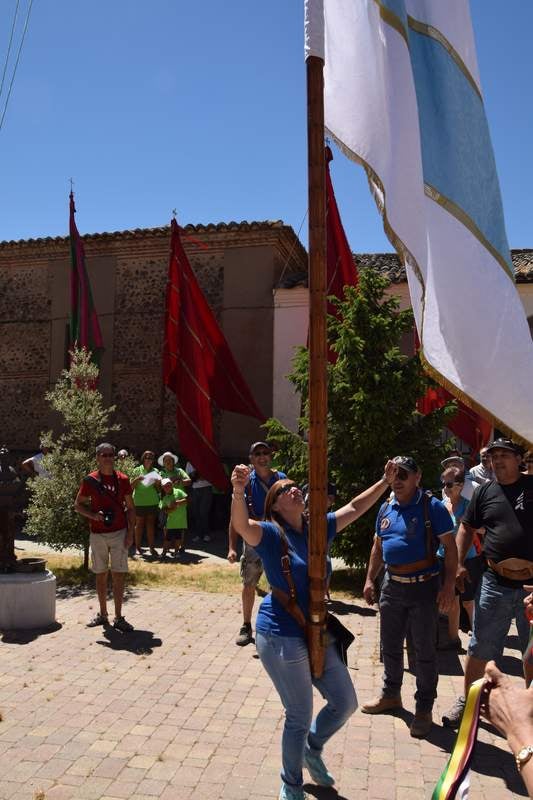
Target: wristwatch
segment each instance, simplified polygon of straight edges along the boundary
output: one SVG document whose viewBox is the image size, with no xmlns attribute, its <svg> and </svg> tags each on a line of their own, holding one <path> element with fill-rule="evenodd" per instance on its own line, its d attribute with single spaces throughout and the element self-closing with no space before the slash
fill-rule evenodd
<svg viewBox="0 0 533 800">
<path fill-rule="evenodd" d="M 518 771 L 520 772 L 525 765 L 530 760 L 533 755 L 533 745 L 522 747 L 519 752 L 515 754 L 515 760 Z"/>
</svg>

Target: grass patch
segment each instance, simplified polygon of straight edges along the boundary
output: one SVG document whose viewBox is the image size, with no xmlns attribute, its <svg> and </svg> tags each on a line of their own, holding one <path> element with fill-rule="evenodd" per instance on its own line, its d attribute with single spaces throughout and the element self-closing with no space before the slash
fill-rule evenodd
<svg viewBox="0 0 533 800">
<path fill-rule="evenodd" d="M 126 586 L 130 588 L 161 589 L 179 592 L 184 591 L 193 591 L 240 595 L 242 587 L 238 566 L 227 564 L 190 564 L 149 562 L 140 560 L 130 560 L 129 565 L 130 571 L 126 578 Z M 76 590 L 95 590 L 95 578 L 93 573 L 84 569 L 79 557 L 52 553 L 46 555 L 47 567 L 56 575 L 58 588 Z M 365 574 L 364 569 L 336 569 L 333 574 L 330 588 L 331 596 L 351 599 L 361 597 Z M 263 575 L 258 588 L 264 592 L 268 592 L 268 585 Z"/>
</svg>

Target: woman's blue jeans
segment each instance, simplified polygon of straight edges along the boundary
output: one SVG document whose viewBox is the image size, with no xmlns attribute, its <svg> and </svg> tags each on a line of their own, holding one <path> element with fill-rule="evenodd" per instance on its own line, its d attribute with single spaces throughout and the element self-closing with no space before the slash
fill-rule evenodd
<svg viewBox="0 0 533 800">
<path fill-rule="evenodd" d="M 256 648 L 263 665 L 279 694 L 285 710 L 285 722 L 282 740 L 282 780 L 292 786 L 301 786 L 303 782 L 302 771 L 304 752 L 306 742 L 311 749 L 320 752 L 327 741 L 344 724 L 357 708 L 357 698 L 350 676 L 333 643 L 327 647 L 324 671 L 320 679 L 312 679 L 307 648 L 303 638 L 256 633 Z M 317 688 L 327 702 L 313 722 L 313 685 Z"/>
</svg>

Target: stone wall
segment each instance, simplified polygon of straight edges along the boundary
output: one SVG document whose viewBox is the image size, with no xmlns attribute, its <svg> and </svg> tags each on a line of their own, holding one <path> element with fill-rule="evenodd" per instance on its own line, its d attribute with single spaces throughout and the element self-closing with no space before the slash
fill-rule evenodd
<svg viewBox="0 0 533 800">
<path fill-rule="evenodd" d="M 87 266 L 106 347 L 102 360 L 101 388 L 107 402 L 117 405 L 116 419 L 122 430 L 114 436 L 117 444 L 140 452 L 147 447 L 178 449 L 174 395 L 162 387 L 162 349 L 169 241 L 169 227 L 84 236 Z M 65 365 L 69 299 L 69 241 L 65 238 L 0 243 L 0 416 L 3 432 L 0 437 L 15 451 L 36 449 L 40 432 L 53 423 L 44 395 Z M 299 272 L 306 266 L 306 254 L 291 228 L 279 222 L 186 226 L 182 240 L 201 287 L 222 326 L 237 361 L 257 401 L 267 416 L 272 410 L 273 289 L 283 270 Z M 261 435 L 257 422 L 234 414 L 214 414 L 222 455 L 229 458 L 246 453 L 249 442 Z"/>
</svg>

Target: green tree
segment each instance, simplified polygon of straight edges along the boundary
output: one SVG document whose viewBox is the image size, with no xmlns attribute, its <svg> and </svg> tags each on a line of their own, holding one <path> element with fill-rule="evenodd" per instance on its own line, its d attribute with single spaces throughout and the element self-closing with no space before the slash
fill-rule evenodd
<svg viewBox="0 0 533 800">
<path fill-rule="evenodd" d="M 60 551 L 66 548 L 78 548 L 84 552 L 84 566 L 88 568 L 89 536 L 87 521 L 73 510 L 73 503 L 83 477 L 96 468 L 95 446 L 120 426 L 109 422 L 115 406 L 106 407 L 101 394 L 97 387 L 99 368 L 91 361 L 91 354 L 83 349 L 75 349 L 72 354 L 70 369 L 63 371 L 53 389 L 46 394 L 46 399 L 58 416 L 60 435 L 55 438 L 51 430 L 41 436 L 42 443 L 50 448 L 43 460 L 43 465 L 51 477 L 38 477 L 29 481 L 30 500 L 27 512 L 26 532 L 39 538 L 54 549 Z"/>
<path fill-rule="evenodd" d="M 441 461 L 447 448 L 442 442 L 441 432 L 457 407 L 452 403 L 425 416 L 416 411 L 416 402 L 432 382 L 424 373 L 419 357 L 406 355 L 400 349 L 402 338 L 412 335 L 413 317 L 411 309 L 401 311 L 397 297 L 386 296 L 387 281 L 370 269 L 362 269 L 358 288 L 346 287 L 344 299 L 335 301 L 340 311 L 340 318 L 328 317 L 328 334 L 332 349 L 337 355 L 336 363 L 328 365 L 328 448 L 329 478 L 336 484 L 340 504 L 373 483 L 381 476 L 386 458 L 401 454 L 414 456 L 422 469 L 424 485 L 429 488 L 437 484 Z M 300 422 L 304 437 L 291 432 L 273 418 L 266 423 L 269 436 L 278 443 L 279 461 L 286 465 L 288 474 L 298 481 L 307 481 L 307 446 L 305 435 L 308 429 L 308 348 L 300 348 L 296 354 L 290 379 L 302 396 L 304 412 Z M 366 562 L 370 550 L 377 508 L 359 520 L 334 542 L 332 554 L 340 556 L 351 566 L 361 566 Z"/>
</svg>

